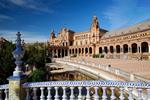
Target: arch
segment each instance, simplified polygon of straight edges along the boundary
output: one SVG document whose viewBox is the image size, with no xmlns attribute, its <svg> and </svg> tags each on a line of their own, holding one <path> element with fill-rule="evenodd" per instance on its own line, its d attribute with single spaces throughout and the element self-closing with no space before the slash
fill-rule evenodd
<svg viewBox="0 0 150 100">
<path fill-rule="evenodd" d="M 89 48 L 89 53 L 92 54 L 92 47 Z"/>
<path fill-rule="evenodd" d="M 70 48 L 69 51 L 70 55 L 72 53 Z"/>
<path fill-rule="evenodd" d="M 84 52 L 84 48 L 82 48 L 82 55 Z"/>
<path fill-rule="evenodd" d="M 114 51 L 114 50 L 113 46 L 110 46 L 110 53 L 113 53 Z"/>
<path fill-rule="evenodd" d="M 79 55 L 81 52 L 81 48 L 79 48 Z"/>
<path fill-rule="evenodd" d="M 58 49 L 58 57 L 61 57 L 61 51 L 62 50 Z"/>
<path fill-rule="evenodd" d="M 99 47 L 99 53 L 102 53 L 102 47 Z"/>
<path fill-rule="evenodd" d="M 64 53 L 65 55 L 64 50 L 63 48 L 62 51 L 62 55 L 61 53 L 62 57 L 64 57 Z"/>
<path fill-rule="evenodd" d="M 148 43 L 146 42 L 142 42 L 141 45 L 141 51 L 142 53 L 150 51 L 149 50 Z"/>
<path fill-rule="evenodd" d="M 74 49 L 72 49 L 72 54 L 74 54 Z"/>
<path fill-rule="evenodd" d="M 75 50 L 75 54 L 77 54 L 77 47 Z"/>
<path fill-rule="evenodd" d="M 108 53 L 108 50 L 106 46 L 104 48 L 104 52 L 107 53 Z"/>
<path fill-rule="evenodd" d="M 120 45 L 117 45 L 116 48 L 116 53 L 120 53 Z"/>
<path fill-rule="evenodd" d="M 65 56 L 68 56 L 68 51 L 69 50 L 65 49 Z"/>
<path fill-rule="evenodd" d="M 137 45 L 138 44 L 134 43 L 131 45 L 132 51 L 132 53 L 137 53 Z"/>
<path fill-rule="evenodd" d="M 85 48 L 85 52 L 87 55 L 88 51 L 88 48 Z"/>
<path fill-rule="evenodd" d="M 128 46 L 129 45 L 125 44 L 123 46 L 123 53 L 128 53 Z"/>
</svg>

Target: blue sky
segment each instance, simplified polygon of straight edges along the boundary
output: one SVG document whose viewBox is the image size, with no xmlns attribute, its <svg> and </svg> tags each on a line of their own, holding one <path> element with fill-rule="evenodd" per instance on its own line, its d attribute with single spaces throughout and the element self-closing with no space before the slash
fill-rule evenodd
<svg viewBox="0 0 150 100">
<path fill-rule="evenodd" d="M 2 36 L 6 38 L 7 39 L 14 41 L 16 32 L 19 31 L 23 34 L 22 37 L 25 41 L 25 42 L 46 41 L 49 39 L 49 35 L 51 30 L 54 29 L 56 33 L 58 33 L 62 27 L 66 27 L 76 32 L 85 31 L 89 29 L 91 24 L 93 14 L 94 16 L 95 14 L 98 18 L 100 23 L 100 27 L 106 29 L 110 31 L 114 29 L 125 27 L 150 19 L 150 0 L 0 0 L 0 36 Z"/>
</svg>

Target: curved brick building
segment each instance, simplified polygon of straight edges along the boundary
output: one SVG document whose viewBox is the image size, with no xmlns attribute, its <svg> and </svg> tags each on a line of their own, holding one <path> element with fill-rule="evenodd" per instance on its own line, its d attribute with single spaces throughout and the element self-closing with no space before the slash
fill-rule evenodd
<svg viewBox="0 0 150 100">
<path fill-rule="evenodd" d="M 63 29 L 59 32 L 57 38 L 53 30 L 50 35 L 49 45 L 49 49 L 50 57 L 62 57 L 75 55 L 80 56 L 91 56 L 95 54 L 96 55 L 102 55 L 106 58 L 112 58 L 131 59 L 149 59 L 150 55 L 150 20 L 147 20 L 143 22 L 135 24 L 135 25 L 113 31 L 110 31 L 110 32 L 104 29 L 101 29 L 99 25 L 98 19 L 95 15 L 92 20 L 92 22 L 91 26 L 89 30 L 85 32 L 80 32 L 78 33 L 73 31 L 66 28 L 61 28 Z"/>
</svg>

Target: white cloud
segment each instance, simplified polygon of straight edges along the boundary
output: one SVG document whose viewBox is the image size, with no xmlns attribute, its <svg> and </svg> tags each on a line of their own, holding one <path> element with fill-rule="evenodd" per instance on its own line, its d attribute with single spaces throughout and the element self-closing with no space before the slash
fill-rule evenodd
<svg viewBox="0 0 150 100">
<path fill-rule="evenodd" d="M 35 10 L 48 13 L 52 13 L 55 11 L 46 4 L 41 1 L 37 0 L 8 0 L 8 2 L 20 7 L 27 8 L 28 9 Z"/>
<path fill-rule="evenodd" d="M 47 41 L 49 38 L 50 37 L 43 34 L 44 35 L 35 35 L 35 33 L 40 34 L 36 32 L 28 32 L 22 31 L 21 33 L 22 35 L 21 36 L 23 41 L 24 39 L 25 43 L 29 43 L 38 42 L 36 41 L 41 42 L 47 42 Z M 15 42 L 16 38 L 16 35 L 17 31 L 15 30 L 0 30 L 0 37 L 3 37 L 10 41 Z"/>
<path fill-rule="evenodd" d="M 1 14 L 0 15 L 0 21 L 7 20 L 13 20 L 13 17 Z"/>
<path fill-rule="evenodd" d="M 11 0 L 9 1 L 19 6 L 25 5 L 26 3 L 26 1 L 24 0 Z"/>
</svg>

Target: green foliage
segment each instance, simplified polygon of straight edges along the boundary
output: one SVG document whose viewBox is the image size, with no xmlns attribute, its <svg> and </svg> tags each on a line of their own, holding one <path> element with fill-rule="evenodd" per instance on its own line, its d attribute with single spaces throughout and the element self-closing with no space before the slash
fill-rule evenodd
<svg viewBox="0 0 150 100">
<path fill-rule="evenodd" d="M 99 58 L 99 54 L 93 54 L 93 58 Z"/>
<path fill-rule="evenodd" d="M 8 77 L 12 75 L 13 71 L 15 66 L 13 57 L 12 52 L 15 47 L 15 45 L 10 42 L 6 41 L 3 45 L 2 43 L 2 48 L 0 50 L 0 84 L 3 84 L 8 82 L 7 79 Z"/>
<path fill-rule="evenodd" d="M 45 48 L 43 46 L 39 45 L 37 45 L 36 43 L 32 45 L 30 45 L 26 48 L 26 52 L 24 57 L 24 61 L 26 61 L 26 63 L 32 66 L 35 66 L 36 68 L 40 68 L 45 66 L 45 58 L 46 60 L 45 56 L 46 58 L 45 53 Z"/>
<path fill-rule="evenodd" d="M 70 57 L 78 57 L 76 56 L 78 55 L 74 54 Z"/>
<path fill-rule="evenodd" d="M 104 54 L 102 54 L 101 53 L 100 58 L 104 58 Z"/>
<path fill-rule="evenodd" d="M 37 69 L 33 71 L 29 77 L 27 81 L 34 82 L 38 82 L 45 81 L 46 79 L 46 74 L 47 72 L 45 68 L 46 55 L 44 54 L 46 53 L 45 49 L 46 49 L 44 45 L 45 44 L 39 43 L 33 43 L 35 44 L 26 45 L 25 51 L 26 50 L 24 58 L 25 63 L 28 64 L 33 67 L 33 66 Z"/>
<path fill-rule="evenodd" d="M 92 57 L 95 58 L 104 58 L 104 54 L 93 54 Z"/>
<path fill-rule="evenodd" d="M 30 77 L 29 77 L 27 81 L 30 82 L 39 82 L 46 81 L 46 72 L 42 69 L 37 69 L 33 71 Z"/>
</svg>

